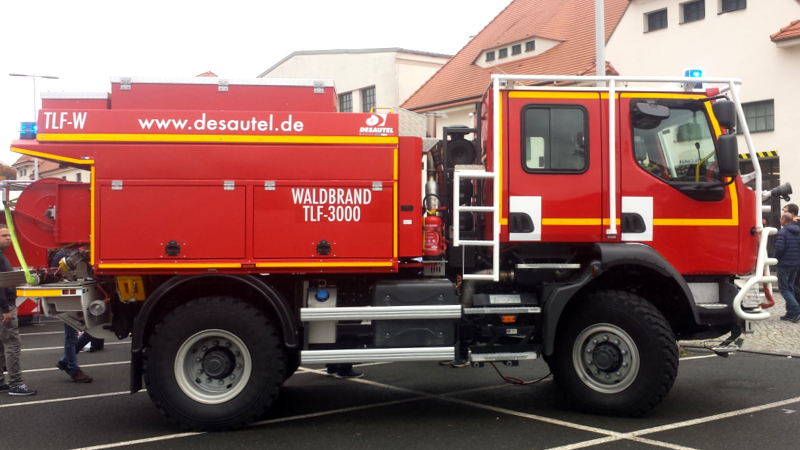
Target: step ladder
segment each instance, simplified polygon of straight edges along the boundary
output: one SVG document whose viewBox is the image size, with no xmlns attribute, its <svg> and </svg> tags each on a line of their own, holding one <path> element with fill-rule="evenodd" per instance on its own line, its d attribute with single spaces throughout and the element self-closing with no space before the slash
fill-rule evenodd
<svg viewBox="0 0 800 450">
<path fill-rule="evenodd" d="M 470 246 L 492 247 L 492 256 L 493 266 L 491 274 L 466 274 L 462 259 L 462 279 L 467 280 L 482 280 L 499 281 L 499 275 L 500 247 L 499 242 L 500 236 L 499 197 L 499 185 L 496 173 L 487 171 L 483 165 L 456 165 L 454 169 L 453 194 L 453 247 Z M 475 206 L 459 205 L 460 183 L 461 179 L 493 179 L 493 193 L 494 199 L 491 206 Z M 492 240 L 479 240 L 461 239 L 460 230 L 460 212 L 492 213 Z"/>
</svg>

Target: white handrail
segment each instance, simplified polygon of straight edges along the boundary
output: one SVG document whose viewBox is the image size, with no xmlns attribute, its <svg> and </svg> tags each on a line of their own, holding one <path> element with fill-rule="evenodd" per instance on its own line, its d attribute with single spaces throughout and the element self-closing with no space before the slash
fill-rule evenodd
<svg viewBox="0 0 800 450">
<path fill-rule="evenodd" d="M 616 208 L 616 163 L 615 159 L 616 149 L 616 137 L 615 133 L 616 127 L 615 97 L 615 80 L 611 79 L 608 83 L 609 99 L 609 196 L 610 220 L 609 227 L 606 231 L 607 238 L 615 239 L 617 235 L 616 220 L 617 213 Z"/>
<path fill-rule="evenodd" d="M 770 317 L 770 312 L 762 311 L 760 307 L 750 311 L 743 310 L 741 305 L 747 293 L 758 283 L 769 283 L 776 277 L 764 276 L 765 263 L 768 259 L 766 253 L 767 241 L 770 235 L 777 234 L 778 230 L 776 228 L 768 227 L 763 229 L 760 239 L 755 272 L 754 276 L 749 279 L 737 294 L 733 301 L 733 310 L 740 319 L 753 321 L 766 319 Z"/>
</svg>

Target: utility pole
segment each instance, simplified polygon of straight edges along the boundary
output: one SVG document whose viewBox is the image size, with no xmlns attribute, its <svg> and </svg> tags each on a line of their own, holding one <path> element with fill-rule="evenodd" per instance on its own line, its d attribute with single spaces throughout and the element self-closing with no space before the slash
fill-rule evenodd
<svg viewBox="0 0 800 450">
<path fill-rule="evenodd" d="M 36 90 L 36 78 L 51 79 L 60 79 L 56 76 L 41 75 L 29 74 L 15 74 L 13 73 L 8 76 L 24 77 L 28 77 L 32 78 L 33 82 L 33 118 L 34 122 L 38 121 L 37 109 Z M 39 180 L 38 167 L 38 158 L 34 158 L 34 180 Z"/>
</svg>

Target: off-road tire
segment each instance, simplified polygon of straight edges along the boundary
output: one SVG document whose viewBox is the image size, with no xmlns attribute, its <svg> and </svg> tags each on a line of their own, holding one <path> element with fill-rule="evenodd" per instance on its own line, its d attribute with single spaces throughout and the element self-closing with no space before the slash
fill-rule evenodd
<svg viewBox="0 0 800 450">
<path fill-rule="evenodd" d="M 581 299 L 561 320 L 550 365 L 557 385 L 580 411 L 619 416 L 639 416 L 650 410 L 668 395 L 676 377 L 678 368 L 678 348 L 674 334 L 662 314 L 651 304 L 638 295 L 626 291 L 606 290 L 592 293 Z M 631 370 L 634 365 L 639 366 L 635 373 Z"/>
<path fill-rule="evenodd" d="M 231 297 L 211 296 L 190 301 L 178 307 L 165 316 L 156 327 L 147 345 L 143 360 L 145 385 L 153 403 L 166 417 L 176 422 L 183 428 L 200 431 L 239 429 L 262 415 L 272 404 L 279 392 L 284 381 L 286 367 L 285 354 L 277 332 L 265 315 L 251 305 Z M 219 380 L 204 372 L 216 354 Z M 201 374 L 191 378 L 196 373 Z"/>
</svg>

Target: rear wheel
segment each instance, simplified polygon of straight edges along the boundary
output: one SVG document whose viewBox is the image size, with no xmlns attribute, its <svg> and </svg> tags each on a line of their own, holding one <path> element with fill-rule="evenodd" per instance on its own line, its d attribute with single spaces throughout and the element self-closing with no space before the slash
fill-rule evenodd
<svg viewBox="0 0 800 450">
<path fill-rule="evenodd" d="M 266 316 L 248 304 L 229 297 L 206 297 L 185 303 L 167 315 L 155 329 L 145 354 L 145 382 L 152 401 L 165 415 L 187 428 L 199 430 L 223 430 L 241 427 L 251 422 L 270 407 L 279 391 L 285 376 L 285 357 L 276 332 Z"/>
<path fill-rule="evenodd" d="M 615 415 L 638 416 L 651 409 L 665 397 L 671 388 L 677 375 L 678 353 L 676 341 L 669 325 L 659 311 L 651 304 L 637 295 L 622 291 L 598 291 L 581 300 L 560 327 L 551 366 L 557 383 L 578 408 L 590 412 Z"/>
</svg>

